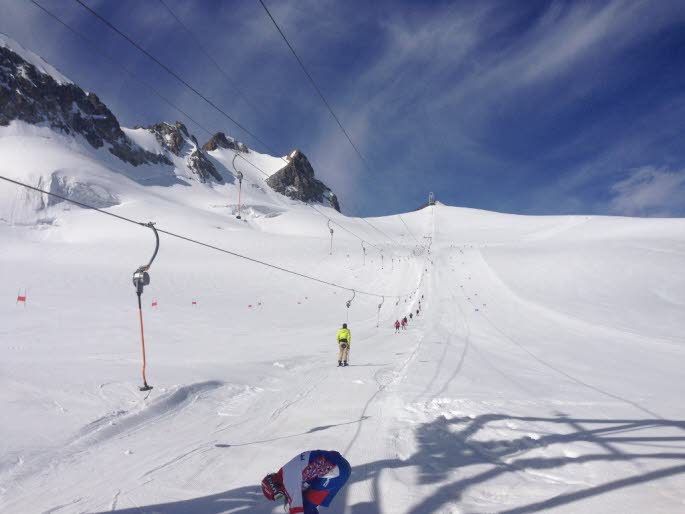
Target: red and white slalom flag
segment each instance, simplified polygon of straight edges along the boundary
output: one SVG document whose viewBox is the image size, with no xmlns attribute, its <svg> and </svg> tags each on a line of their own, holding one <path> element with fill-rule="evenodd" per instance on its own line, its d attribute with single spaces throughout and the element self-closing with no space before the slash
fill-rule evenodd
<svg viewBox="0 0 685 514">
<path fill-rule="evenodd" d="M 26 306 L 27 300 L 27 293 L 25 289 L 25 291 L 23 295 L 22 295 L 20 290 L 19 289 L 17 296 L 16 304 L 23 303 L 25 307 Z"/>
<path fill-rule="evenodd" d="M 152 308 L 156 308 L 158 306 L 158 302 L 156 298 L 154 299 L 153 300 L 151 306 Z"/>
</svg>

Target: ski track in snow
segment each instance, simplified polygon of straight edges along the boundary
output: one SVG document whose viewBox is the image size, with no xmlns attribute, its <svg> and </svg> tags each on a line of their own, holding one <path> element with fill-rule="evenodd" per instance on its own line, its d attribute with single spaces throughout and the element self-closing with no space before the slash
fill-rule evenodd
<svg viewBox="0 0 685 514">
<path fill-rule="evenodd" d="M 91 231 L 92 213 L 63 212 L 44 238 L 30 228 L 0 227 L 0 236 L 10 242 L 0 253 L 6 283 L 15 275 L 25 282 L 32 268 L 41 278 L 31 285 L 32 302 L 25 308 L 2 307 L 0 319 L 14 339 L 3 346 L 0 401 L 13 423 L 0 434 L 14 444 L 0 455 L 0 508 L 3 512 L 182 513 L 275 512 L 259 492 L 259 479 L 302 450 L 317 448 L 339 449 L 354 465 L 351 481 L 328 510 L 329 514 L 589 512 L 685 512 L 685 415 L 677 386 L 684 348 L 676 341 L 685 328 L 680 320 L 653 336 L 626 315 L 618 324 L 583 317 L 581 306 L 560 294 L 573 294 L 572 285 L 550 293 L 549 304 L 536 301 L 536 276 L 526 282 L 506 268 L 510 255 L 534 260 L 559 244 L 578 243 L 580 253 L 620 226 L 638 240 L 632 247 L 668 264 L 684 246 L 681 224 L 664 235 L 657 253 L 645 241 L 652 235 L 642 221 L 585 217 L 517 217 L 437 206 L 403 216 L 419 240 L 431 236 L 430 253 L 411 254 L 416 243 L 396 217 L 372 220 L 402 243 L 405 260 L 381 270 L 369 251 L 363 266 L 358 239 L 336 230 L 333 255 L 329 255 L 329 236 L 316 213 L 255 192 L 247 193 L 246 223 L 223 220 L 222 208 L 233 205 L 208 193 L 195 203 L 207 206 L 186 229 L 222 245 L 238 241 L 256 255 L 345 284 L 381 291 L 403 291 L 419 285 L 419 293 L 405 303 L 386 298 L 377 329 L 377 298 L 356 297 L 349 312 L 353 337 L 349 368 L 336 368 L 335 330 L 348 314 L 344 304 L 349 295 L 163 240 L 159 262 L 151 269 L 152 283 L 144 296 L 149 381 L 156 387 L 144 396 L 138 391 L 139 345 L 129 272 L 145 258 L 150 239 L 113 231 L 115 242 L 82 238 L 69 224 Z M 163 217 L 183 225 L 190 200 L 185 197 L 179 218 L 174 191 L 149 197 Z M 340 217 L 340 222 L 385 248 L 386 261 L 394 248 L 358 220 Z M 664 281 L 655 297 L 665 306 L 685 304 L 685 298 Z M 422 310 L 400 334 L 394 335 L 393 321 L 418 308 Z M 55 256 L 43 263 L 30 250 L 46 245 Z M 661 271 L 676 283 L 685 283 L 683 272 L 674 267 Z M 137 215 L 145 208 L 132 201 L 116 208 Z M 605 274 L 577 277 L 588 288 Z M 615 302 L 620 305 L 625 284 L 617 281 Z M 638 312 L 643 305 L 623 304 L 626 312 Z M 155 311 L 148 307 L 152 295 L 161 301 Z M 91 262 L 108 262 L 105 270 L 89 267 Z M 74 298 L 83 296 L 87 305 L 71 306 Z M 17 369 L 31 369 L 29 382 Z M 13 395 L 26 399 L 19 409 Z M 84 331 L 93 342 L 83 345 Z M 126 194 L 143 195 L 134 187 Z"/>
</svg>

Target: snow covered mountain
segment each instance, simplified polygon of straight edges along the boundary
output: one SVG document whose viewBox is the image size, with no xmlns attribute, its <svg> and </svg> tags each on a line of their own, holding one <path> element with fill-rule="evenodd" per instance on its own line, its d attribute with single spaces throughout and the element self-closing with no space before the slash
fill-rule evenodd
<svg viewBox="0 0 685 514">
<path fill-rule="evenodd" d="M 339 212 L 337 200 L 331 190 L 314 178 L 314 171 L 305 156 L 297 151 L 298 159 L 273 158 L 265 169 L 257 164 L 266 160 L 243 144 L 218 132 L 203 147 L 182 123 L 159 123 L 148 127 L 122 128 L 113 113 L 92 93 L 87 93 L 40 58 L 6 36 L 0 34 L 0 127 L 5 138 L 20 136 L 4 147 L 8 152 L 21 141 L 24 152 L 29 138 L 35 138 L 31 145 L 39 152 L 51 143 L 42 144 L 44 140 L 54 139 L 69 152 L 89 155 L 100 167 L 121 173 L 142 184 L 168 185 L 199 182 L 210 184 L 232 183 L 235 172 L 230 165 L 234 153 L 242 154 L 243 162 L 267 177 L 283 170 L 272 182 L 276 191 L 294 199 L 333 206 Z M 37 183 L 50 185 L 54 191 L 68 189 L 81 191 L 81 197 L 94 195 L 100 204 L 110 204 L 118 195 L 115 190 L 103 191 L 102 184 L 90 184 L 87 174 L 72 175 L 71 170 L 62 168 L 51 172 L 43 169 Z M 212 159 L 211 152 L 229 153 L 222 158 Z M 264 176 L 248 177 L 258 184 L 264 182 Z M 70 137 L 75 141 L 65 141 L 64 136 Z M 79 185 L 66 186 L 67 182 Z M 7 220 L 9 212 L 2 215 Z"/>
<path fill-rule="evenodd" d="M 351 482 L 322 514 L 535 513 L 677 513 L 685 510 L 685 404 L 682 400 L 685 356 L 685 220 L 579 216 L 516 216 L 436 204 L 407 214 L 363 220 L 344 216 L 326 203 L 331 196 L 314 181 L 303 155 L 294 152 L 284 159 L 256 152 L 221 133 L 202 146 L 181 123 L 117 130 L 114 117 L 72 89 L 78 108 L 66 109 L 56 92 L 50 114 L 30 111 L 28 99 L 0 129 L 0 174 L 101 207 L 107 211 L 200 241 L 207 247 L 164 233 L 142 297 L 149 391 L 142 392 L 139 306 L 130 275 L 153 254 L 152 230 L 0 181 L 0 513 L 273 514 L 283 510 L 262 498 L 259 480 L 301 451 L 318 448 L 341 451 L 352 464 Z M 49 75 L 57 87 L 71 82 L 24 50 L 0 66 L 3 84 L 10 81 L 27 94 Z M 350 367 L 338 369 L 335 334 L 342 321 L 352 329 Z M 288 179 L 325 199 L 315 210 L 288 187 Z M 240 221 L 235 170 L 244 174 Z M 395 335 L 393 321 L 411 315 L 408 329 Z M 125 148 L 149 162 L 139 164 L 118 156 Z M 20 100 L 1 87 L 3 107 Z"/>
</svg>

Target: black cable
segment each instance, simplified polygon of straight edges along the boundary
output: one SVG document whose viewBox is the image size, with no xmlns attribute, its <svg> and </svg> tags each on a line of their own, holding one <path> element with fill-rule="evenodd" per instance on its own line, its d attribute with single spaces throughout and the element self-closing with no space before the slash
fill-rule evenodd
<svg viewBox="0 0 685 514">
<path fill-rule="evenodd" d="M 392 295 L 375 293 L 344 286 L 273 264 L 229 250 L 206 243 L 169 231 L 158 228 L 156 228 L 157 232 L 179 239 L 245 260 L 319 283 L 358 294 L 377 297 L 401 298 L 410 295 L 414 291 L 397 295 Z M 126 222 L 148 228 L 147 223 L 137 221 L 127 217 L 108 212 L 104 210 L 40 188 L 0 175 L 0 179 L 13 184 L 44 194 L 48 195 L 93 211 L 113 217 Z"/>
<path fill-rule="evenodd" d="M 55 14 L 34 0 L 28 0 L 74 34 L 88 43 L 90 48 L 98 53 L 114 65 L 122 70 L 135 80 L 149 89 L 152 93 L 190 121 L 201 130 L 211 137 L 216 131 L 213 132 L 204 126 L 175 104 L 164 96 L 152 85 L 136 76 L 136 74 L 121 64 L 108 54 L 98 47 L 94 40 L 75 29 L 60 18 Z M 268 178 L 269 174 L 254 164 L 242 155 L 240 155 L 246 162 Z M 235 176 L 231 170 L 227 171 Z"/>
<path fill-rule="evenodd" d="M 35 5 L 77 36 L 88 42 L 91 48 L 99 53 L 116 66 L 120 68 L 137 81 L 145 86 L 158 97 L 197 126 L 211 137 L 214 133 L 205 127 L 161 94 L 158 90 L 148 83 L 139 78 L 131 71 L 119 63 L 105 52 L 99 49 L 94 41 L 72 27 L 65 22 L 55 14 L 34 0 L 29 0 Z M 365 240 L 323 213 L 310 204 L 305 202 L 305 204 L 312 208 L 322 216 L 361 241 L 370 245 L 378 250 L 377 246 Z M 240 153 L 240 157 L 249 165 L 266 177 L 272 176 Z M 153 59 L 155 58 L 150 56 L 138 44 L 131 43 L 138 49 Z M 288 163 L 287 159 L 280 157 L 284 162 Z M 127 40 L 131 41 L 129 38 L 122 34 Z M 181 78 L 183 85 L 187 85 Z M 160 62 L 160 66 L 166 68 Z M 232 170 L 227 170 L 232 174 Z M 79 0 L 75 0 L 78 2 L 82 4 Z M 97 14 L 98 13 L 93 13 L 100 18 Z M 115 27 L 115 31 L 119 32 Z M 89 7 L 85 6 L 90 11 Z"/>
<path fill-rule="evenodd" d="M 61 199 L 87 209 L 94 210 L 121 220 L 138 225 L 147 226 L 146 223 L 139 222 L 129 218 L 109 212 L 103 210 L 58 194 L 41 189 L 9 178 L 4 176 L 0 175 L 0 179 L 4 180 L 13 184 Z"/>
<path fill-rule="evenodd" d="M 317 209 L 311 204 L 307 204 L 313 209 L 332 223 L 336 225 L 345 231 L 349 233 L 364 243 L 365 243 L 380 251 L 380 249 L 375 245 L 365 240 L 337 222 Z"/>
<path fill-rule="evenodd" d="M 354 150 L 367 169 L 369 168 L 369 165 L 352 140 L 323 94 L 311 75 L 307 70 L 302 61 L 270 12 L 262 0 L 259 1 L 266 13 L 273 23 L 299 64 L 301 68 L 325 105 L 343 133 Z"/>
<path fill-rule="evenodd" d="M 407 230 L 414 240 L 420 245 L 420 243 L 411 231 L 406 223 L 400 214 L 398 214 L 398 216 L 399 218 L 407 229 Z"/>
<path fill-rule="evenodd" d="M 382 231 L 369 222 L 369 221 L 364 218 L 359 218 L 381 234 L 394 244 L 400 247 L 402 246 Z"/>
<path fill-rule="evenodd" d="M 189 89 L 209 105 L 220 113 L 240 129 L 257 141 L 273 155 L 278 153 L 257 136 L 209 99 L 175 72 L 156 58 L 131 38 L 121 31 L 105 18 L 88 6 L 81 0 L 73 0 L 80 5 L 112 30 L 128 41 L 132 45 L 161 67 L 169 74 Z"/>
<path fill-rule="evenodd" d="M 113 64 L 121 69 L 132 78 L 149 89 L 155 95 L 176 111 L 189 120 L 196 126 L 211 136 L 214 134 L 206 128 L 184 111 L 160 93 L 155 87 L 143 80 L 137 77 L 134 73 L 124 66 L 120 64 L 108 54 L 102 50 L 98 48 L 94 40 L 79 32 L 62 20 L 56 15 L 34 0 L 28 0 L 70 31 L 87 42 L 90 46 L 89 47 L 96 51 Z"/>
<path fill-rule="evenodd" d="M 247 96 L 239 86 L 237 82 L 223 69 L 201 42 L 195 34 L 179 17 L 164 0 L 158 0 L 176 21 L 190 36 L 200 50 L 231 85 L 245 103 L 254 111 L 261 116 L 261 111 L 251 102 Z"/>
<path fill-rule="evenodd" d="M 339 127 L 367 170 L 370 170 L 370 166 L 350 137 L 329 103 L 324 96 L 321 90 L 289 41 L 269 10 L 263 0 L 258 0 L 266 13 L 273 23 L 279 33 L 294 56 L 305 74 Z M 382 234 L 394 244 L 401 247 L 401 245 L 364 219 L 365 222 Z"/>
</svg>

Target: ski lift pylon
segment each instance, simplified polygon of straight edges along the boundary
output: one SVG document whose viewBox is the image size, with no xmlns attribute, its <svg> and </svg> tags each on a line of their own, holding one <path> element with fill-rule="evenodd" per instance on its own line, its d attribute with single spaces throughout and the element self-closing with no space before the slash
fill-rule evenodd
<svg viewBox="0 0 685 514">
<path fill-rule="evenodd" d="M 333 239 L 334 231 L 332 227 L 331 226 L 331 221 L 333 221 L 329 219 L 327 223 L 328 228 L 330 232 L 330 239 L 331 237 L 330 244 L 330 250 L 329 255 L 332 255 L 333 243 Z"/>
<path fill-rule="evenodd" d="M 239 181 L 239 186 L 238 209 L 238 213 L 236 217 L 237 219 L 241 219 L 241 191 L 242 187 L 243 173 L 237 170 L 235 166 L 235 159 L 240 155 L 236 153 L 233 158 L 232 162 L 232 166 Z"/>
<path fill-rule="evenodd" d="M 159 248 L 159 236 L 153 222 L 142 225 L 152 229 L 155 237 L 155 249 L 151 258 L 148 264 L 140 266 L 133 274 L 132 281 L 136 291 L 138 302 L 141 336 L 142 358 L 143 356 L 142 371 L 143 385 L 139 389 L 142 391 L 149 391 L 153 387 L 147 384 L 146 377 L 146 358 L 142 309 L 141 297 L 145 286 L 150 284 L 150 277 L 148 272 L 157 255 Z"/>
</svg>

